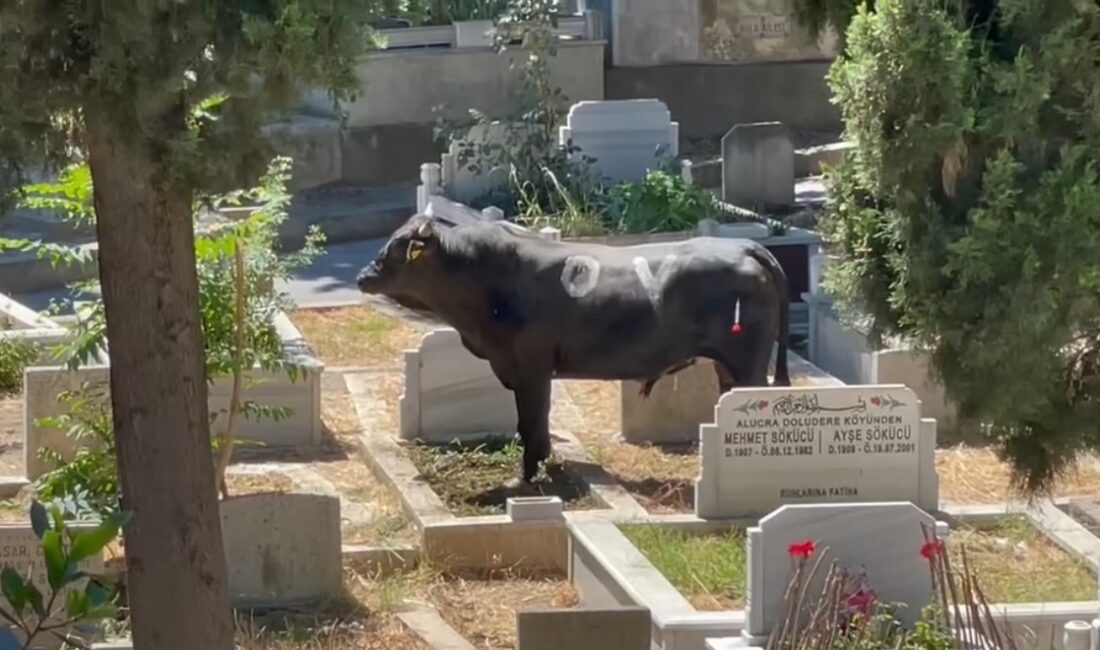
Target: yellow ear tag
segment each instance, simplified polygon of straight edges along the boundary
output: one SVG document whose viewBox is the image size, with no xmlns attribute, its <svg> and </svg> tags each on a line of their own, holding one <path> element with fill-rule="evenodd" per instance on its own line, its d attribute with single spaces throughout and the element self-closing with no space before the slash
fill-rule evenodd
<svg viewBox="0 0 1100 650">
<path fill-rule="evenodd" d="M 414 242 L 410 242 L 407 249 L 407 261 L 414 261 L 420 257 L 422 253 L 421 248 L 416 246 Z"/>
</svg>

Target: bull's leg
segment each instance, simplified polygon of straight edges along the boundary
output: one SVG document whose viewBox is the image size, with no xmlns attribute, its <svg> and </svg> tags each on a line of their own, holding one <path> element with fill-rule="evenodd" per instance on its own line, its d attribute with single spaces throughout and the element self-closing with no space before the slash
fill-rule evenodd
<svg viewBox="0 0 1100 650">
<path fill-rule="evenodd" d="M 519 378 L 514 389 L 518 418 L 518 432 L 524 448 L 523 469 L 523 481 L 531 483 L 537 473 L 541 462 L 549 458 L 551 451 L 551 443 L 549 425 L 549 415 L 551 404 L 551 377 L 547 376 L 527 376 Z"/>
<path fill-rule="evenodd" d="M 723 395 L 736 387 L 737 382 L 732 370 L 725 365 L 725 363 L 719 360 L 715 360 L 714 365 L 720 388 L 720 394 Z"/>
</svg>

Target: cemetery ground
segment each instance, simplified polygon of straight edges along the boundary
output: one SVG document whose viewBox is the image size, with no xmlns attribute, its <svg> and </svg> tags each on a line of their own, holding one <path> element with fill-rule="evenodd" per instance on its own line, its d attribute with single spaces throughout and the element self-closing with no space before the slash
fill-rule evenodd
<svg viewBox="0 0 1100 650">
<path fill-rule="evenodd" d="M 964 546 L 967 562 L 978 576 L 990 603 L 1031 603 L 1057 601 L 1091 600 L 1095 593 L 1095 576 L 1083 561 L 1060 548 L 1022 516 L 1007 515 L 981 524 L 964 524 L 955 526 L 947 542 L 952 561 L 962 567 Z M 745 528 L 734 527 L 712 532 L 687 531 L 670 526 L 637 524 L 622 524 L 619 529 L 698 611 L 722 611 L 740 609 L 745 606 L 746 572 Z"/>
<path fill-rule="evenodd" d="M 690 513 L 694 507 L 694 483 L 699 474 L 698 443 L 666 444 L 632 444 L 621 441 L 620 387 L 617 382 L 587 381 L 561 381 L 562 393 L 580 416 L 583 426 L 569 426 L 569 431 L 581 442 L 587 455 L 615 478 L 651 514 Z M 290 316 L 325 365 L 364 369 L 377 375 L 372 382 L 373 402 L 382 408 L 375 423 L 379 430 L 398 431 L 397 401 L 402 389 L 402 351 L 415 348 L 432 324 L 383 305 L 368 304 L 325 309 L 299 310 Z M 419 448 L 411 455 L 427 480 L 458 514 L 479 514 L 502 511 L 505 495 L 495 493 L 503 481 L 515 475 L 517 464 L 506 456 L 517 453 L 515 447 L 485 446 L 459 454 L 455 448 Z M 935 459 L 943 502 L 966 504 L 1014 501 L 1008 466 L 998 459 L 992 448 L 971 442 L 953 441 L 942 435 Z M 1100 466 L 1088 460 L 1058 482 L 1054 497 L 1065 498 L 1100 493 Z M 561 496 L 568 509 L 584 509 L 592 505 L 571 485 L 552 482 L 542 488 L 545 493 Z"/>
</svg>

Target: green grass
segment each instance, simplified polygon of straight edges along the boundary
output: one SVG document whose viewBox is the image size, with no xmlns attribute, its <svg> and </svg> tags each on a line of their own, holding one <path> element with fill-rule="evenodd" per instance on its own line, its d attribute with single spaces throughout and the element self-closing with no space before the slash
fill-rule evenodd
<svg viewBox="0 0 1100 650">
<path fill-rule="evenodd" d="M 719 534 L 690 534 L 667 526 L 647 525 L 622 525 L 620 530 L 646 557 L 697 609 L 708 610 L 738 609 L 743 607 L 746 588 L 746 564 L 745 533 L 744 529 L 735 529 Z"/>
</svg>

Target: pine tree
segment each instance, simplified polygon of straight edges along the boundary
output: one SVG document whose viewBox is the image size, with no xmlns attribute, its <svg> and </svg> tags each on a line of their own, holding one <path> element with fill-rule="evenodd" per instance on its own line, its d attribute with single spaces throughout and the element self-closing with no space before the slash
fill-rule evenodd
<svg viewBox="0 0 1100 650">
<path fill-rule="evenodd" d="M 855 152 L 829 176 L 833 204 L 824 222 L 824 234 L 836 259 L 827 272 L 826 288 L 837 296 L 845 315 L 869 314 L 875 334 L 900 335 L 926 350 L 964 417 L 990 435 L 1016 470 L 1017 484 L 1031 494 L 1042 491 L 1083 452 L 1100 449 L 1100 6 L 1093 0 L 877 0 L 874 12 L 860 11 L 849 27 L 847 56 L 834 64 L 829 80 Z"/>
<path fill-rule="evenodd" d="M 369 41 L 363 22 L 364 3 L 357 0 L 0 0 L 0 195 L 18 186 L 28 169 L 80 159 L 89 163 L 93 178 L 100 281 L 104 297 L 111 362 L 112 407 L 124 508 L 134 514 L 125 531 L 129 603 L 135 647 L 160 650 L 231 650 L 232 623 L 210 449 L 207 398 L 194 257 L 193 204 L 202 193 L 250 186 L 271 156 L 258 130 L 268 110 L 289 106 L 308 87 L 328 87 L 334 99 L 345 98 L 356 85 L 353 62 Z"/>
</svg>

